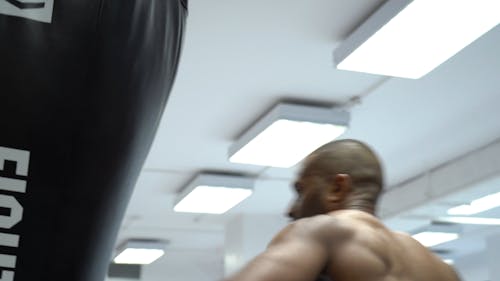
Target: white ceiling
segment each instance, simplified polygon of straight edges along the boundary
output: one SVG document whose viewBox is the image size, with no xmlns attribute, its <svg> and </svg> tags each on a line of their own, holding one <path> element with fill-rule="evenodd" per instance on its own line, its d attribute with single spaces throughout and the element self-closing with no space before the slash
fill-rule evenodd
<svg viewBox="0 0 500 281">
<path fill-rule="evenodd" d="M 351 127 L 343 137 L 361 139 L 375 148 L 384 163 L 388 186 L 393 186 L 423 172 L 500 138 L 500 55 L 500 26 L 494 29 L 422 79 L 412 80 L 393 78 L 335 70 L 332 60 L 332 52 L 345 36 L 384 1 L 372 0 L 284 0 L 266 1 L 220 0 L 216 1 L 190 0 L 189 14 L 183 52 L 176 82 L 172 91 L 155 140 L 136 187 L 117 242 L 128 237 L 149 237 L 170 239 L 172 248 L 179 251 L 200 250 L 215 250 L 222 255 L 224 222 L 237 213 L 283 213 L 293 195 L 288 185 L 295 175 L 296 168 L 287 169 L 269 168 L 229 163 L 227 159 L 227 150 L 237 136 L 279 100 L 292 99 L 331 104 L 342 104 L 356 96 L 363 96 L 361 103 L 351 108 Z M 223 216 L 180 214 L 172 213 L 172 203 L 176 192 L 198 172 L 204 170 L 239 172 L 259 176 L 253 196 Z"/>
</svg>

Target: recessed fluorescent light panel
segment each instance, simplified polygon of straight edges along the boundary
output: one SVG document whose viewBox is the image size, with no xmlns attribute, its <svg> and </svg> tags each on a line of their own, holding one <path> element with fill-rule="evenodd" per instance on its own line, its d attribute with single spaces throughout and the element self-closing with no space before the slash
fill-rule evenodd
<svg viewBox="0 0 500 281">
<path fill-rule="evenodd" d="M 454 260 L 452 259 L 443 259 L 443 262 L 448 263 L 446 264 L 453 265 L 454 264 Z"/>
<path fill-rule="evenodd" d="M 464 224 L 478 225 L 495 226 L 500 226 L 500 219 L 494 218 L 469 217 L 440 217 L 434 220 L 437 222 L 445 223 Z"/>
<path fill-rule="evenodd" d="M 458 215 L 456 216 L 465 215 L 472 215 L 480 213 L 500 206 L 500 192 L 494 194 L 488 195 L 478 199 L 474 200 L 469 204 L 464 204 L 451 208 L 446 212 L 450 215 Z"/>
<path fill-rule="evenodd" d="M 346 131 L 350 117 L 347 111 L 331 108 L 281 103 L 276 106 L 236 140 L 229 150 L 229 158 L 230 162 L 265 166 L 287 168 L 292 167 L 320 146 L 337 138 Z"/>
<path fill-rule="evenodd" d="M 124 243 L 118 248 L 118 253 L 112 262 L 119 264 L 149 264 L 153 262 L 159 258 L 164 255 L 165 250 L 166 242 L 162 241 L 152 240 L 129 240 Z"/>
<path fill-rule="evenodd" d="M 457 239 L 460 236 L 456 233 L 441 232 L 425 231 L 417 234 L 412 235 L 412 237 L 418 241 L 423 245 L 427 247 L 431 247 L 444 243 Z"/>
<path fill-rule="evenodd" d="M 500 1 L 487 0 L 390 0 L 384 4 L 349 36 L 335 51 L 334 59 L 338 69 L 416 79 L 423 76 L 444 62 L 481 36 L 496 26 L 499 22 Z"/>
<path fill-rule="evenodd" d="M 197 213 L 220 214 L 224 213 L 238 204 L 251 195 L 254 183 L 254 179 L 240 176 L 212 174 L 199 174 L 196 178 L 189 183 L 183 190 L 175 202 L 174 211 L 179 212 Z"/>
</svg>

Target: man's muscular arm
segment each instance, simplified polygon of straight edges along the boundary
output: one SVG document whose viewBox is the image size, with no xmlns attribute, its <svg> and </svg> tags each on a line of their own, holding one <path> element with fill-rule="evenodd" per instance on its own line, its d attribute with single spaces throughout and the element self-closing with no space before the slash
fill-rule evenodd
<svg viewBox="0 0 500 281">
<path fill-rule="evenodd" d="M 224 281 L 276 281 L 280 280 L 295 281 L 314 281 L 319 276 L 326 266 L 331 254 L 331 238 L 336 236 L 330 231 L 331 227 L 324 227 L 325 223 L 315 218 L 296 222 L 288 226 L 279 233 L 272 241 L 267 249 L 248 264 L 240 271 Z"/>
</svg>

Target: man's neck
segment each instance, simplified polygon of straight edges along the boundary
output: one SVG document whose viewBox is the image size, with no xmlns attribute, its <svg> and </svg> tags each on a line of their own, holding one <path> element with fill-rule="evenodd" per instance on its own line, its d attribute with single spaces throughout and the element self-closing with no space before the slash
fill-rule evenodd
<svg viewBox="0 0 500 281">
<path fill-rule="evenodd" d="M 375 215 L 375 209 L 374 205 L 363 200 L 358 200 L 354 199 L 350 201 L 345 203 L 345 205 L 344 209 L 349 210 L 354 210 L 366 212 L 370 214 Z"/>
</svg>

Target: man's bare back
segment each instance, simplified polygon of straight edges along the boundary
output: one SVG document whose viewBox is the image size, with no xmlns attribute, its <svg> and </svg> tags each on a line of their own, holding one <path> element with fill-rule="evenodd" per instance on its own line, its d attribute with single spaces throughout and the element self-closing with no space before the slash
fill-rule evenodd
<svg viewBox="0 0 500 281">
<path fill-rule="evenodd" d="M 459 281 L 458 277 L 452 268 L 407 234 L 390 231 L 375 217 L 365 212 L 350 210 L 336 211 L 329 214 L 333 228 L 342 228 L 342 230 L 334 230 L 334 232 L 346 232 L 346 237 L 342 244 L 332 243 L 331 256 L 324 273 L 334 281 L 371 281 L 375 280 L 388 281 L 392 280 L 425 281 Z M 309 218 L 309 224 L 314 224 L 319 218 Z M 331 227 L 326 226 L 324 231 L 329 231 Z"/>
</svg>

